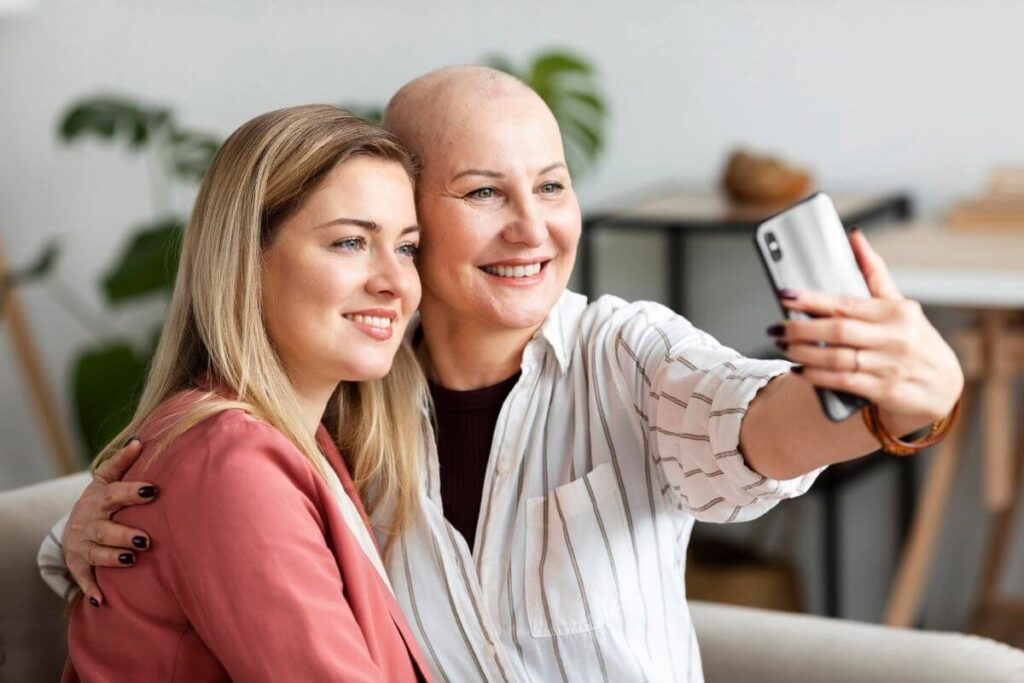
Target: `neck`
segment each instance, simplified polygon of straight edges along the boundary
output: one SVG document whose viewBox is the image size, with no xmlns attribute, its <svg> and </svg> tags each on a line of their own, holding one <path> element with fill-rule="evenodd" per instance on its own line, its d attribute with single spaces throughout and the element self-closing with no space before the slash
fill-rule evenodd
<svg viewBox="0 0 1024 683">
<path fill-rule="evenodd" d="M 296 396 L 298 400 L 303 422 L 308 433 L 315 436 L 323 418 L 329 399 L 338 385 L 337 381 L 324 380 L 323 378 L 301 377 L 292 376 L 291 379 Z"/>
<path fill-rule="evenodd" d="M 431 380 L 445 388 L 464 391 L 495 385 L 515 374 L 520 368 L 524 349 L 540 326 L 523 329 L 498 328 L 477 324 L 466 324 L 466 320 L 458 320 L 438 315 L 432 315 L 421 307 L 421 322 L 423 329 L 423 338 L 429 361 L 427 373 Z"/>
</svg>

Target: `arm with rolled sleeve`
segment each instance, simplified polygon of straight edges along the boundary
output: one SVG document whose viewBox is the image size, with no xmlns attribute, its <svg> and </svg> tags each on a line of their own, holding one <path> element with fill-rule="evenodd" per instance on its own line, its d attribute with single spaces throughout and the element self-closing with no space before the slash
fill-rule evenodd
<svg viewBox="0 0 1024 683">
<path fill-rule="evenodd" d="M 773 378 L 789 370 L 790 362 L 748 359 L 721 344 L 677 314 L 660 305 L 646 302 L 626 305 L 613 316 L 615 330 L 609 333 L 615 360 L 648 434 L 649 456 L 653 458 L 664 484 L 674 495 L 678 508 L 705 522 L 738 522 L 756 518 L 784 499 L 801 495 L 809 488 L 821 469 L 787 480 L 772 479 L 750 468 L 740 449 L 740 427 L 752 400 Z"/>
<path fill-rule="evenodd" d="M 161 502 L 174 560 L 166 567 L 168 584 L 196 631 L 234 680 L 253 681 L 314 680 L 376 681 L 382 678 L 347 600 L 337 561 L 326 543 L 315 471 L 279 432 L 261 423 L 249 420 L 228 425 L 207 442 L 202 451 L 179 455 L 181 462 Z"/>
</svg>

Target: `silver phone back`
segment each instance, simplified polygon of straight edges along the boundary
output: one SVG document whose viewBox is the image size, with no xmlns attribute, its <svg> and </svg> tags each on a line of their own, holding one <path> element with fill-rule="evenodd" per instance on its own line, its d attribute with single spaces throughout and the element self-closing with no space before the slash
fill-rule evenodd
<svg viewBox="0 0 1024 683">
<path fill-rule="evenodd" d="M 825 193 L 819 193 L 763 223 L 757 229 L 757 238 L 773 283 L 780 289 L 811 290 L 838 295 L 846 295 L 867 298 L 870 294 L 851 249 L 847 235 L 831 199 Z M 765 239 L 769 233 L 774 234 L 781 252 L 781 259 L 776 261 L 769 253 Z"/>
<path fill-rule="evenodd" d="M 832 201 L 825 193 L 818 193 L 787 210 L 761 223 L 756 230 L 755 239 L 770 278 L 777 289 L 812 290 L 832 294 L 866 298 L 871 295 L 849 244 L 848 237 Z M 843 420 L 862 404 L 861 400 L 848 395 L 819 389 L 819 395 L 824 409 L 832 420 Z M 804 313 L 786 312 L 791 319 L 808 318 Z M 774 250 L 770 245 L 773 240 L 775 245 Z"/>
</svg>

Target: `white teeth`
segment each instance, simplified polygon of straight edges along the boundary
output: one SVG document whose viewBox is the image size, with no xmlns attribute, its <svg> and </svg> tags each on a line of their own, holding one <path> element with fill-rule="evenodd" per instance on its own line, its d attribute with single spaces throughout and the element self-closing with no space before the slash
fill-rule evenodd
<svg viewBox="0 0 1024 683">
<path fill-rule="evenodd" d="M 391 318 L 383 317 L 367 316 L 356 314 L 343 314 L 345 318 L 361 324 L 366 324 L 375 327 L 386 329 L 390 327 L 392 323 Z"/>
<path fill-rule="evenodd" d="M 483 269 L 487 273 L 501 277 L 516 278 L 529 277 L 535 275 L 540 272 L 542 266 L 541 262 L 528 265 L 504 266 L 484 266 Z"/>
</svg>

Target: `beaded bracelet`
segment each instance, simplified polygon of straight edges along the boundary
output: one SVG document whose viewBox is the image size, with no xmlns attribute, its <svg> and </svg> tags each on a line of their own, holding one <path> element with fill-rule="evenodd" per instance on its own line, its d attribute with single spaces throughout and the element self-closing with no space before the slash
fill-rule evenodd
<svg viewBox="0 0 1024 683">
<path fill-rule="evenodd" d="M 921 438 L 911 442 L 904 441 L 890 433 L 882 422 L 877 405 L 872 403 L 864 407 L 861 412 L 867 428 L 879 441 L 883 450 L 893 455 L 902 456 L 908 456 L 938 443 L 944 439 L 958 416 L 961 402 L 959 398 L 950 413 L 932 424 L 927 434 Z"/>
</svg>

